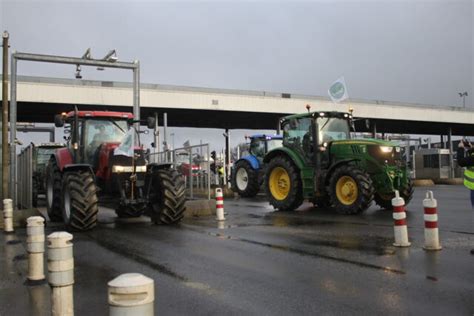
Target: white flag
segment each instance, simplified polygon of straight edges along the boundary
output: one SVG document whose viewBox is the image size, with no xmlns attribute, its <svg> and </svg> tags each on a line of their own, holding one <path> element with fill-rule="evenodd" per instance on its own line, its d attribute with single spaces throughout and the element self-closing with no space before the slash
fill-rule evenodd
<svg viewBox="0 0 474 316">
<path fill-rule="evenodd" d="M 341 77 L 335 81 L 330 87 L 328 91 L 328 93 L 330 97 L 333 102 L 338 103 L 348 99 L 349 95 L 348 94 L 347 89 L 344 78 L 345 77 Z"/>
<path fill-rule="evenodd" d="M 123 156 L 133 157 L 134 154 L 135 132 L 134 128 L 132 126 L 124 136 L 119 146 L 114 151 L 114 155 L 125 155 Z"/>
</svg>

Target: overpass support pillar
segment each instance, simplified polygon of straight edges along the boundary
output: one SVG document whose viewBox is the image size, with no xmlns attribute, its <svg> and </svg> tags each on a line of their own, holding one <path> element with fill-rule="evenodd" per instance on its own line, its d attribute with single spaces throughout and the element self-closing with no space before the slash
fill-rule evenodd
<svg viewBox="0 0 474 316">
<path fill-rule="evenodd" d="M 229 178 L 230 174 L 230 155 L 229 136 L 229 129 L 226 128 L 225 131 L 225 155 L 226 173 L 226 177 Z"/>
<path fill-rule="evenodd" d="M 452 130 L 450 127 L 448 130 L 448 143 L 450 155 L 449 156 L 449 161 L 450 175 L 449 173 L 450 178 L 454 178 L 454 168 L 453 155 L 453 151 L 452 134 Z"/>
<path fill-rule="evenodd" d="M 377 135 L 377 128 L 376 123 L 374 120 L 372 130 L 373 138 L 375 139 Z"/>
</svg>

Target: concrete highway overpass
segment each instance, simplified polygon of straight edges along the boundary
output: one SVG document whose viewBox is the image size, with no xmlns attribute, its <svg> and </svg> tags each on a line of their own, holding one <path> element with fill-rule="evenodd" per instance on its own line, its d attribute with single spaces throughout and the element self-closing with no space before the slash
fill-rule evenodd
<svg viewBox="0 0 474 316">
<path fill-rule="evenodd" d="M 371 125 L 376 124 L 377 132 L 415 134 L 447 135 L 450 127 L 453 135 L 461 135 L 474 136 L 474 111 L 452 106 L 441 107 L 416 104 L 405 104 L 390 102 L 353 100 L 343 104 L 335 105 L 328 98 L 282 93 L 203 88 L 150 84 L 141 84 L 140 92 L 141 118 L 154 114 L 168 112 L 168 126 L 188 127 L 243 129 L 276 129 L 278 118 L 284 115 L 305 112 L 305 104 L 311 104 L 312 110 L 325 111 L 347 111 L 350 106 L 354 108 L 354 117 L 371 118 Z M 18 121 L 37 122 L 53 122 L 54 114 L 73 109 L 74 104 L 84 110 L 96 108 L 125 111 L 132 111 L 132 88 L 130 83 L 106 81 L 98 81 L 19 76 L 17 89 L 18 113 Z M 368 131 L 362 121 L 357 121 L 357 131 Z"/>
</svg>

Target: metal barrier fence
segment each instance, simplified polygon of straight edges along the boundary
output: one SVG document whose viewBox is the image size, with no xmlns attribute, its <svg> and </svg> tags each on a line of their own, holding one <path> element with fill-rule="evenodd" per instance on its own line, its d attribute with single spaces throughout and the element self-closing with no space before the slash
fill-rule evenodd
<svg viewBox="0 0 474 316">
<path fill-rule="evenodd" d="M 202 145 L 197 145 L 180 148 L 163 152 L 151 153 L 149 157 L 150 162 L 155 163 L 171 163 L 176 170 L 183 176 L 186 184 L 186 191 L 188 198 L 205 198 L 210 199 L 210 190 L 212 182 L 216 177 L 211 177 L 209 144 L 200 144 Z"/>
<path fill-rule="evenodd" d="M 30 145 L 23 149 L 18 156 L 17 172 L 18 186 L 18 197 L 17 201 L 18 205 L 18 209 L 28 209 L 33 207 L 33 191 L 33 146 Z"/>
</svg>

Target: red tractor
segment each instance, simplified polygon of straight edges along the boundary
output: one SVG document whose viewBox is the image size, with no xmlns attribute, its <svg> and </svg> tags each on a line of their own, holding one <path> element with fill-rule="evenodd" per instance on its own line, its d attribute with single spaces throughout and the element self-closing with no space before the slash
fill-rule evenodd
<svg viewBox="0 0 474 316">
<path fill-rule="evenodd" d="M 137 217 L 143 214 L 149 215 L 154 223 L 171 224 L 177 223 L 182 219 L 185 208 L 185 185 L 181 176 L 168 164 L 147 163 L 144 150 L 139 141 L 139 132 L 133 127 L 136 122 L 131 113 L 100 111 L 76 111 L 55 115 L 55 127 L 63 127 L 66 123 L 67 147 L 59 149 L 51 156 L 47 167 L 46 178 L 47 211 L 51 221 L 63 221 L 69 230 L 82 231 L 91 229 L 97 224 L 98 204 L 114 208 L 119 217 Z M 154 118 L 148 118 L 147 124 L 150 129 L 154 127 Z"/>
</svg>

